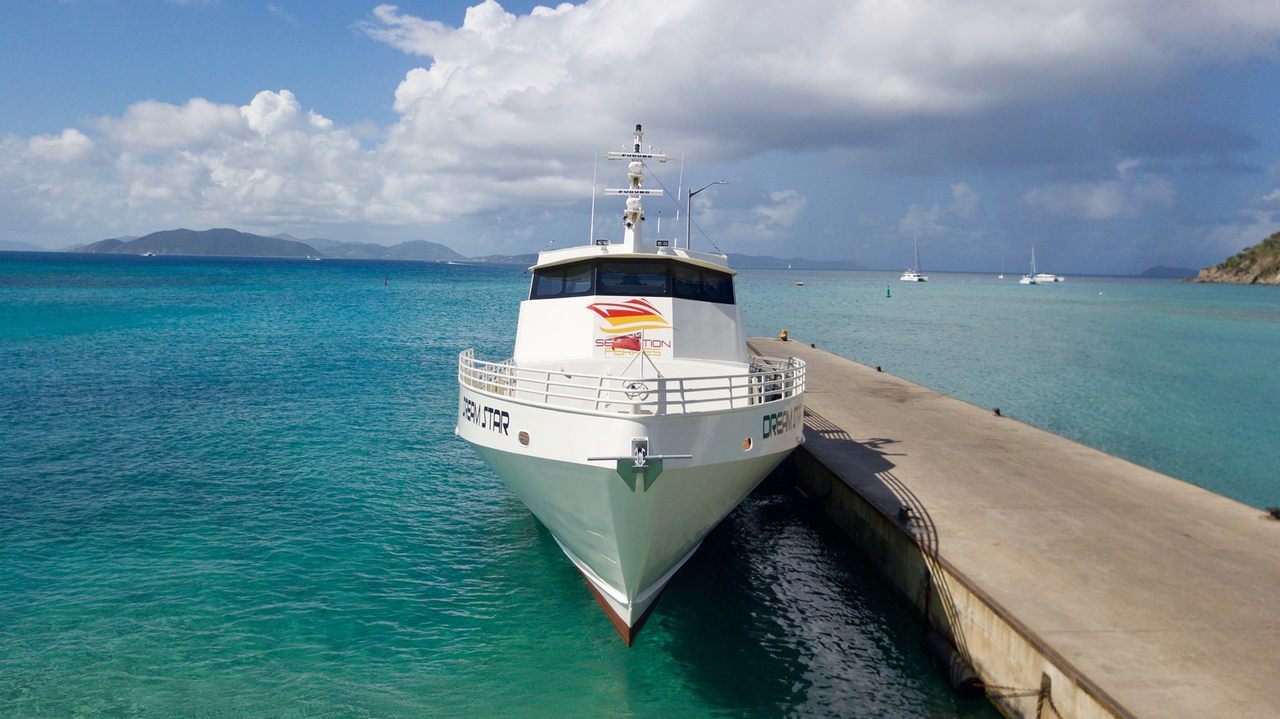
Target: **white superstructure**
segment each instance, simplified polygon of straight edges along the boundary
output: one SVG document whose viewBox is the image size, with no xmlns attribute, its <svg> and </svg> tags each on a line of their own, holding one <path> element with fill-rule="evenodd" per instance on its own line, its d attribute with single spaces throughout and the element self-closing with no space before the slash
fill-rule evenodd
<svg viewBox="0 0 1280 719">
<path fill-rule="evenodd" d="M 472 444 L 545 526 L 582 575 L 624 639 L 630 643 L 665 585 L 713 528 L 803 439 L 804 363 L 798 360 L 750 356 L 726 255 L 693 251 L 672 240 L 645 241 L 643 198 L 665 193 L 643 187 L 648 162 L 665 162 L 665 156 L 644 149 L 638 124 L 629 151 L 610 153 L 608 158 L 628 162 L 628 186 L 604 193 L 626 197 L 621 243 L 595 239 L 594 244 L 539 253 L 527 300 L 521 303 L 513 357 L 499 362 L 480 361 L 470 349 L 459 357 L 460 398 L 457 434 Z"/>
</svg>

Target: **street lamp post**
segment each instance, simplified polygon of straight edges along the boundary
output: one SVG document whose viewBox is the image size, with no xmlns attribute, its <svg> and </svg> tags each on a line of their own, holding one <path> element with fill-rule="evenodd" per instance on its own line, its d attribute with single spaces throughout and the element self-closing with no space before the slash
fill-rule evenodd
<svg viewBox="0 0 1280 719">
<path fill-rule="evenodd" d="M 691 204 L 693 196 L 714 185 L 729 184 L 727 180 L 720 179 L 707 184 L 695 190 L 690 190 L 687 196 L 686 219 L 686 249 L 691 249 Z"/>
</svg>

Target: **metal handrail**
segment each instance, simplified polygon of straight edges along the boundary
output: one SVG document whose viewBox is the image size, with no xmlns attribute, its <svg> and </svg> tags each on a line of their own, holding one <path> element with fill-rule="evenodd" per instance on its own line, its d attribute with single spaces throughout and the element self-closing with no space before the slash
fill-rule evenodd
<svg viewBox="0 0 1280 719">
<path fill-rule="evenodd" d="M 460 384 L 493 396 L 511 398 L 528 403 L 615 414 L 688 414 L 772 403 L 803 393 L 805 385 L 805 363 L 800 359 L 753 357 L 750 371 L 726 374 L 672 377 L 636 377 L 603 375 L 519 367 L 510 359 L 499 362 L 477 360 L 471 348 L 459 354 L 458 377 Z"/>
</svg>

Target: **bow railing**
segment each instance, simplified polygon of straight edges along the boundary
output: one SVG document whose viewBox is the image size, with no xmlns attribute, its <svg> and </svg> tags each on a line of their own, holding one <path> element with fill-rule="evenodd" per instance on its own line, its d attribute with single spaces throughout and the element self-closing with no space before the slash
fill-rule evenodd
<svg viewBox="0 0 1280 719">
<path fill-rule="evenodd" d="M 724 374 L 688 376 L 654 376 L 650 377 L 586 374 L 573 371 L 520 367 L 511 360 L 492 362 L 477 359 L 472 348 L 459 354 L 458 377 L 460 384 L 485 394 L 566 409 L 616 414 L 647 415 L 682 414 L 720 411 L 781 401 L 803 392 L 805 385 L 805 364 L 800 359 L 753 357 L 748 371 Z"/>
</svg>

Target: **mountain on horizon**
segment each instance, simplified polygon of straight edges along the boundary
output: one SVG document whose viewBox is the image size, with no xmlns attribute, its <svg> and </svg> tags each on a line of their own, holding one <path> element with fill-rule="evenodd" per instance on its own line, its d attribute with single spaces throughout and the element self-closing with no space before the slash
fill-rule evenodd
<svg viewBox="0 0 1280 719">
<path fill-rule="evenodd" d="M 181 228 L 156 232 L 132 240 L 108 239 L 89 244 L 73 251 L 89 253 L 126 254 L 153 253 L 157 255 L 275 257 L 295 258 L 318 257 L 321 253 L 311 246 L 301 242 L 257 235 L 226 228 L 221 228 L 199 231 Z"/>
<path fill-rule="evenodd" d="M 0 240 L 0 251 L 21 252 L 48 252 L 53 251 L 46 248 L 42 247 L 26 242 L 11 240 Z"/>
<path fill-rule="evenodd" d="M 531 266 L 537 262 L 537 253 L 510 255 L 498 254 L 468 257 L 443 244 L 422 240 L 412 240 L 389 246 L 372 243 L 313 238 L 303 240 L 287 233 L 266 236 L 225 228 L 198 231 L 183 228 L 156 232 L 140 237 L 126 237 L 106 239 L 68 250 L 89 253 L 179 255 L 301 258 L 316 257 L 343 259 L 449 262 Z M 735 269 L 864 270 L 868 268 L 852 260 L 812 260 L 800 257 L 784 258 L 731 253 L 728 258 Z"/>
<path fill-rule="evenodd" d="M 442 244 L 421 240 L 411 240 L 391 246 L 367 243 L 314 239 L 308 241 L 329 257 L 347 259 L 369 259 L 447 262 L 447 261 L 462 262 L 468 261 L 467 257 Z"/>
</svg>

